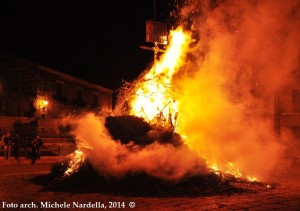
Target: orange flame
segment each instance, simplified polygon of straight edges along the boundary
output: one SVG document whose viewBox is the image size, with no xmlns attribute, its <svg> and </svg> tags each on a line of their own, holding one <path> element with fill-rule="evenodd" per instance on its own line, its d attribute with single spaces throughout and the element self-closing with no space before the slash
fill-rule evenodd
<svg viewBox="0 0 300 211">
<path fill-rule="evenodd" d="M 68 164 L 68 168 L 66 170 L 64 174 L 64 176 L 68 176 L 77 171 L 79 168 L 84 162 L 85 158 L 84 153 L 80 150 L 76 150 L 74 153 L 69 156 L 71 159 Z"/>
<path fill-rule="evenodd" d="M 220 162 L 213 160 L 209 160 L 210 157 L 203 153 L 204 148 L 203 146 L 201 151 L 194 148 L 201 148 L 201 144 L 196 146 L 193 142 L 192 135 L 188 135 L 182 131 L 186 131 L 183 127 L 177 124 L 184 124 L 184 119 L 177 120 L 179 109 L 184 110 L 180 104 L 180 99 L 176 99 L 174 76 L 179 72 L 180 68 L 186 64 L 185 58 L 189 49 L 189 45 L 192 41 L 190 34 L 182 30 L 182 28 L 178 28 L 177 30 L 171 32 L 171 40 L 169 46 L 161 60 L 156 63 L 150 70 L 149 72 L 145 74 L 143 80 L 139 81 L 136 85 L 138 88 L 134 96 L 130 102 L 131 108 L 131 114 L 142 117 L 150 123 L 163 126 L 164 127 L 171 127 L 184 138 L 186 144 L 193 150 L 200 151 L 199 156 L 207 160 L 207 165 L 218 175 L 222 170 L 222 172 L 233 175 L 234 177 L 239 178 L 243 176 L 242 172 L 231 162 Z M 250 181 L 257 180 L 253 177 L 247 177 Z M 216 111 L 212 108 L 209 112 L 213 113 Z M 203 118 L 205 118 L 206 114 L 203 114 Z M 220 96 L 214 96 L 217 98 Z"/>
<path fill-rule="evenodd" d="M 144 118 L 149 123 L 165 127 L 169 127 L 181 135 L 188 147 L 198 153 L 200 157 L 205 159 L 208 167 L 209 167 L 217 174 L 221 176 L 222 172 L 233 175 L 234 177 L 239 178 L 243 176 L 241 170 L 231 162 L 225 161 L 221 161 L 217 159 L 210 159 L 215 156 L 210 156 L 205 147 L 201 142 L 194 142 L 193 134 L 188 131 L 185 126 L 185 117 L 177 118 L 178 114 L 186 112 L 185 102 L 182 101 L 178 94 L 175 77 L 186 63 L 185 59 L 189 50 L 189 46 L 192 41 L 190 34 L 188 32 L 184 32 L 182 28 L 178 28 L 178 29 L 170 33 L 171 37 L 170 43 L 163 56 L 135 85 L 135 92 L 129 102 L 131 110 L 130 109 L 130 114 Z M 84 149 L 91 149 L 91 147 L 86 144 L 86 142 L 78 140 L 78 149 L 70 156 L 71 160 L 68 168 L 65 172 L 65 177 L 77 171 L 85 159 Z M 208 118 L 212 115 L 216 115 L 215 112 L 220 112 L 212 106 L 201 118 Z M 214 97 L 219 103 L 223 98 L 217 95 L 216 94 Z M 246 176 L 251 181 L 256 181 L 255 177 Z"/>
<path fill-rule="evenodd" d="M 249 181 L 254 180 L 253 174 L 260 180 L 270 176 L 277 164 L 286 163 L 281 160 L 285 153 L 284 143 L 279 143 L 273 131 L 274 109 L 274 94 L 287 85 L 297 87 L 298 82 L 291 79 L 299 68 L 299 48 L 295 47 L 299 42 L 299 9 L 295 6 L 296 2 L 287 5 L 282 1 L 260 1 L 256 5 L 251 1 L 228 1 L 224 4 L 219 2 L 213 6 L 206 1 L 191 1 L 180 12 L 180 22 L 191 28 L 195 36 L 201 35 L 201 40 L 190 47 L 191 39 L 189 33 L 184 32 L 181 28 L 172 32 L 168 48 L 162 57 L 143 77 L 132 86 L 128 84 L 120 89 L 121 95 L 115 114 L 128 114 L 128 108 L 131 115 L 142 117 L 148 122 L 173 128 L 184 140 L 186 145 L 200 157 L 205 159 L 209 167 L 216 172 L 229 173 L 237 177 L 248 177 Z M 195 60 L 186 62 L 187 52 L 192 54 Z M 289 139 L 289 134 L 284 135 L 279 138 Z M 184 74 L 188 74 L 193 77 L 180 77 Z M 195 11 L 200 11 L 198 16 Z"/>
<path fill-rule="evenodd" d="M 130 102 L 132 109 L 130 114 L 145 118 L 148 122 L 165 126 L 174 127 L 176 122 L 178 107 L 178 103 L 175 98 L 174 93 L 174 88 L 172 85 L 173 76 L 178 72 L 180 68 L 185 62 L 186 52 L 191 41 L 191 38 L 189 34 L 183 32 L 182 28 L 171 32 L 171 40 L 170 47 L 166 51 L 161 60 L 155 64 L 148 73 L 144 76 L 143 81 L 136 85 L 138 88 L 133 98 Z"/>
<path fill-rule="evenodd" d="M 73 153 L 72 153 L 69 155 L 68 156 L 70 160 L 68 163 L 68 167 L 64 173 L 64 176 L 69 176 L 75 172 L 77 172 L 81 165 L 84 163 L 85 159 L 86 155 L 85 157 L 84 150 L 87 149 L 92 149 L 92 147 L 88 145 L 85 141 L 78 139 L 77 140 L 77 147 L 78 149 Z"/>
</svg>

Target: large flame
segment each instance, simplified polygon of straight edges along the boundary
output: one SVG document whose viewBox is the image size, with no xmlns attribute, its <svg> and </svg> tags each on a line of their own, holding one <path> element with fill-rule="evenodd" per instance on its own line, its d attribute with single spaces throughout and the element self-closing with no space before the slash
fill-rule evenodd
<svg viewBox="0 0 300 211">
<path fill-rule="evenodd" d="M 195 150 L 201 152 L 200 156 L 206 159 L 208 164 L 215 172 L 219 172 L 221 170 L 236 177 L 240 177 L 243 175 L 238 168 L 236 168 L 232 162 L 226 162 L 225 169 L 223 165 L 220 169 L 220 163 L 216 160 L 209 160 L 209 157 L 205 151 L 205 147 L 201 146 L 202 145 L 195 146 L 191 140 L 193 140 L 193 135 L 189 136 L 189 132 L 185 130 L 185 120 L 189 118 L 185 115 L 179 115 L 188 113 L 192 116 L 194 116 L 196 112 L 202 112 L 201 116 L 203 119 L 207 118 L 211 115 L 218 115 L 219 109 L 215 107 L 211 107 L 211 110 L 204 109 L 199 111 L 189 112 L 190 110 L 188 104 L 184 107 L 180 105 L 180 97 L 176 91 L 183 92 L 176 87 L 179 83 L 173 79 L 183 65 L 187 64 L 186 58 L 192 38 L 190 33 L 184 31 L 180 26 L 177 30 L 171 31 L 170 44 L 162 58 L 156 63 L 152 67 L 149 72 L 145 74 L 143 79 L 136 83 L 137 89 L 130 102 L 131 108 L 131 114 L 142 117 L 150 123 L 166 127 L 171 127 L 185 138 L 186 144 Z M 218 102 L 223 100 L 217 91 L 209 90 L 203 86 L 202 92 L 204 96 L 208 94 Z M 209 107 L 210 102 L 203 98 L 203 106 L 208 103 Z M 222 106 L 224 103 L 220 102 Z"/>
<path fill-rule="evenodd" d="M 240 104 L 230 98 L 225 86 L 228 82 L 228 76 L 220 71 L 227 49 L 214 49 L 226 36 L 220 40 L 216 40 L 216 45 L 211 44 L 212 53 L 207 55 L 206 60 L 199 66 L 199 70 L 192 74 L 192 77 L 183 76 L 178 72 L 188 66 L 187 55 L 191 50 L 189 47 L 192 40 L 190 33 L 184 32 L 181 27 L 171 32 L 171 40 L 168 48 L 162 59 L 158 61 L 144 77 L 136 83 L 137 91 L 130 102 L 131 108 L 131 114 L 143 117 L 147 121 L 154 124 L 171 127 L 184 138 L 185 142 L 190 148 L 198 153 L 199 157 L 203 158 L 207 161 L 207 165 L 216 171 L 230 174 L 238 178 L 242 176 L 251 180 L 257 180 L 253 173 L 256 171 L 249 171 L 247 164 L 249 157 L 244 161 L 243 152 L 249 146 L 253 148 L 248 151 L 253 151 L 254 157 L 258 150 L 262 150 L 261 146 L 255 146 L 257 139 L 252 143 L 244 144 L 247 139 L 253 140 L 261 136 L 272 137 L 268 131 L 251 132 L 244 132 L 242 128 L 250 128 L 250 130 L 255 130 L 252 119 L 245 118 L 244 104 Z M 267 120 L 259 119 L 263 129 L 265 127 Z M 242 146 L 240 142 L 241 138 L 245 140 Z M 275 145 L 271 150 L 277 150 Z M 228 147 L 232 149 L 221 151 Z M 225 146 L 227 142 L 231 145 Z M 219 142 L 223 140 L 223 144 Z"/>
<path fill-rule="evenodd" d="M 131 100 L 130 104 L 132 108 L 130 113 L 137 116 L 145 118 L 148 122 L 165 126 L 175 127 L 178 108 L 178 103 L 175 97 L 175 92 L 173 84 L 173 76 L 179 71 L 181 66 L 185 63 L 186 52 L 191 41 L 191 38 L 189 34 L 184 32 L 182 28 L 178 28 L 177 30 L 171 32 L 171 40 L 169 48 L 168 48 L 160 61 L 154 64 L 154 65 L 149 72 L 145 74 L 144 78 L 136 84 L 137 89 Z"/>
</svg>

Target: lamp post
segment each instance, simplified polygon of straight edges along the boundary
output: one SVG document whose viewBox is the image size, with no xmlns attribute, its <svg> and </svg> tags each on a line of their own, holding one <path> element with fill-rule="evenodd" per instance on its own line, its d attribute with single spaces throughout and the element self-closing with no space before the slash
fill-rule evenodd
<svg viewBox="0 0 300 211">
<path fill-rule="evenodd" d="M 49 104 L 49 101 L 45 98 L 41 96 L 38 96 L 36 100 L 36 109 L 37 107 L 39 111 L 39 115 L 43 118 L 45 118 L 46 114 L 46 110 Z"/>
<path fill-rule="evenodd" d="M 41 114 L 42 118 L 45 118 L 46 114 L 46 109 L 48 105 L 49 102 L 47 100 L 43 99 L 40 101 L 40 105 L 39 106 L 42 111 L 42 116 Z"/>
</svg>

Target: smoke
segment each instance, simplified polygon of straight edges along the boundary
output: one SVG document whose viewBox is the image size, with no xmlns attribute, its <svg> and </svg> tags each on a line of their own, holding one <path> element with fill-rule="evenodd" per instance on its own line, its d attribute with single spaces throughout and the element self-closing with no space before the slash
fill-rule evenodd
<svg viewBox="0 0 300 211">
<path fill-rule="evenodd" d="M 274 96 L 283 88 L 294 86 L 293 75 L 295 70 L 299 71 L 300 51 L 300 0 L 287 1 L 278 0 L 212 1 L 204 1 L 192 0 L 180 11 L 181 20 L 180 24 L 193 31 L 194 37 L 199 38 L 192 46 L 190 54 L 193 59 L 188 62 L 184 71 L 189 73 L 190 77 L 181 78 L 176 84 L 181 87 L 182 95 L 177 96 L 180 106 L 178 119 L 179 133 L 188 135 L 187 144 L 194 150 L 213 164 L 217 165 L 222 169 L 226 169 L 231 162 L 244 174 L 257 177 L 261 179 L 265 179 L 272 174 L 274 176 L 274 169 L 283 163 L 284 155 L 293 141 L 289 135 L 282 130 L 280 141 L 274 134 Z"/>
<path fill-rule="evenodd" d="M 208 173 L 204 160 L 200 159 L 197 154 L 189 149 L 186 145 L 176 146 L 169 144 L 161 144 L 157 142 L 144 146 L 137 145 L 133 142 L 126 144 L 121 144 L 121 142 L 113 139 L 105 126 L 106 119 L 102 116 L 95 116 L 92 112 L 77 119 L 73 118 L 69 118 L 64 121 L 75 126 L 72 132 L 77 137 L 77 145 L 84 153 L 86 157 L 95 169 L 102 175 L 109 177 L 113 177 L 120 178 L 126 174 L 133 173 L 138 173 L 142 172 L 152 176 L 168 180 L 177 180 L 189 175 L 201 174 Z M 154 136 L 153 131 L 149 131 L 149 136 Z"/>
</svg>

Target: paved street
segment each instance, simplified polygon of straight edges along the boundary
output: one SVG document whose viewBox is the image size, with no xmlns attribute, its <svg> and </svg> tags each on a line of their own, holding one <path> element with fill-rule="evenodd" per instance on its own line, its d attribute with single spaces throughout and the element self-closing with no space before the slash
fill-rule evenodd
<svg viewBox="0 0 300 211">
<path fill-rule="evenodd" d="M 59 207 L 63 210 L 78 210 L 85 206 L 86 209 L 101 210 L 101 206 L 107 206 L 105 208 L 115 210 L 111 207 L 122 207 L 124 202 L 125 208 L 120 208 L 120 210 L 188 210 L 274 210 L 300 210 L 300 185 L 293 182 L 282 182 L 271 187 L 260 186 L 258 188 L 248 186 L 256 191 L 227 195 L 201 196 L 195 196 L 163 197 L 128 196 L 120 195 L 97 193 L 73 193 L 66 191 L 53 191 L 45 190 L 42 186 L 31 180 L 38 176 L 45 175 L 51 171 L 52 165 L 50 163 L 33 165 L 29 164 L 24 164 L 0 165 L 0 199 L 1 203 L 0 207 L 4 210 L 9 210 L 10 206 L 15 208 L 11 210 L 26 210 L 21 208 L 26 206 L 29 210 L 30 207 L 36 208 L 36 210 L 46 210 Z M 134 207 L 130 209 L 129 204 Z M 99 209 L 91 208 L 93 206 Z M 143 183 L 140 187 L 143 188 Z M 241 184 L 243 186 L 248 184 Z"/>
</svg>

